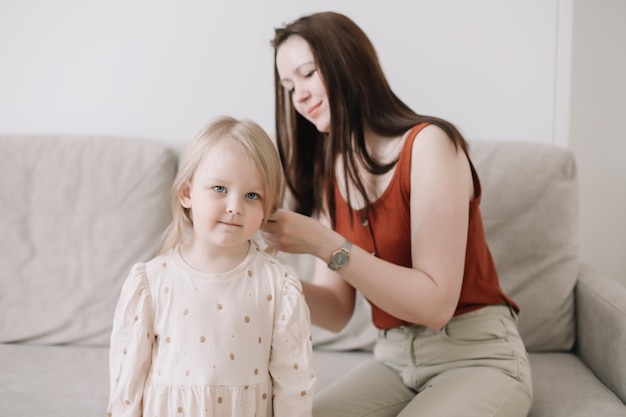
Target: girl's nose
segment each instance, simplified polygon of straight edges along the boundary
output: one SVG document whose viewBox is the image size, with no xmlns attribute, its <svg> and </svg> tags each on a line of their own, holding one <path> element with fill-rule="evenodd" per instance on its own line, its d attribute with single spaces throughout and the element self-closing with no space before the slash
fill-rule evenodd
<svg viewBox="0 0 626 417">
<path fill-rule="evenodd" d="M 236 200 L 234 199 L 230 201 L 229 202 L 226 209 L 226 210 L 229 214 L 240 215 L 241 215 L 242 211 L 242 207 L 240 203 Z"/>
</svg>

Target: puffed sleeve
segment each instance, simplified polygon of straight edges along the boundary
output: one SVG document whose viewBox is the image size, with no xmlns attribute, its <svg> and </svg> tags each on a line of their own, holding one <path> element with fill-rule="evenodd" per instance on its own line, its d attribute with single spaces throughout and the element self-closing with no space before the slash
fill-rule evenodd
<svg viewBox="0 0 626 417">
<path fill-rule="evenodd" d="M 154 338 L 154 315 L 151 297 L 146 276 L 145 264 L 140 263 L 133 266 L 122 288 L 119 300 L 115 310 L 110 346 L 109 364 L 110 368 L 110 393 L 107 417 L 138 417 L 143 415 L 143 394 L 146 378 L 151 367 L 152 349 Z"/>
<path fill-rule="evenodd" d="M 269 368 L 273 383 L 273 399 L 274 417 L 310 417 L 312 413 L 312 406 L 315 383 L 315 376 L 312 357 L 312 345 L 310 315 L 302 290 L 302 285 L 291 269 L 287 268 L 281 293 L 275 313 L 274 326 Z"/>
</svg>

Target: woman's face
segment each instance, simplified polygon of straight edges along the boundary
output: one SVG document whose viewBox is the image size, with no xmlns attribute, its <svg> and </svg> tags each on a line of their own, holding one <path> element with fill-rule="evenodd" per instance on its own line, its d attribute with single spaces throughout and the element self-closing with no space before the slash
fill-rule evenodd
<svg viewBox="0 0 626 417">
<path fill-rule="evenodd" d="M 308 44 L 302 37 L 293 34 L 278 47 L 276 55 L 276 66 L 282 86 L 288 91 L 295 109 L 300 114 L 316 126 L 320 132 L 328 133 L 330 129 L 330 110 L 326 88 L 315 63 L 314 57 Z"/>
</svg>

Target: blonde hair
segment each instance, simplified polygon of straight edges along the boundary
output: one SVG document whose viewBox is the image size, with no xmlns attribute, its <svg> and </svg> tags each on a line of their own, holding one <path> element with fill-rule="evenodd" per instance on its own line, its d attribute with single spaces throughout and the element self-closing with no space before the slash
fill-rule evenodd
<svg viewBox="0 0 626 417">
<path fill-rule="evenodd" d="M 220 116 L 213 119 L 196 134 L 186 146 L 181 157 L 177 174 L 171 189 L 172 198 L 171 202 L 172 220 L 162 236 L 159 253 L 163 254 L 182 242 L 186 230 L 194 224 L 190 210 L 181 205 L 181 198 L 184 191 L 191 183 L 198 166 L 205 156 L 213 147 L 217 143 L 223 140 L 227 140 L 242 146 L 248 153 L 252 162 L 261 174 L 265 190 L 263 210 L 264 214 L 263 225 L 267 220 L 269 215 L 278 209 L 282 203 L 283 180 L 281 163 L 276 147 L 265 131 L 256 123 L 250 120 L 244 119 L 239 120 L 229 116 Z"/>
</svg>

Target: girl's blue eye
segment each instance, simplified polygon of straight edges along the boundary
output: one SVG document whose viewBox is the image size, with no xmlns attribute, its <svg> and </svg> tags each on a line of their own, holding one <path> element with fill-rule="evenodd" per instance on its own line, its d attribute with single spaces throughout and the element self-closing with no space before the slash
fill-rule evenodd
<svg viewBox="0 0 626 417">
<path fill-rule="evenodd" d="M 256 193 L 252 192 L 250 192 L 246 194 L 246 198 L 248 199 L 255 200 L 261 197 Z"/>
<path fill-rule="evenodd" d="M 226 192 L 226 188 L 222 186 L 216 186 L 215 185 L 214 190 L 219 193 L 224 193 Z"/>
</svg>

